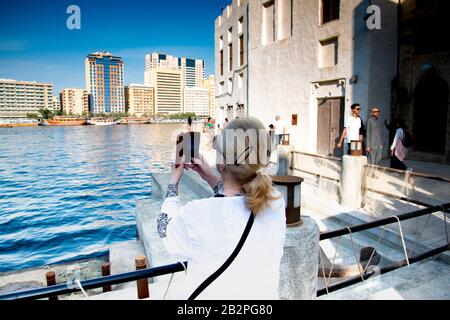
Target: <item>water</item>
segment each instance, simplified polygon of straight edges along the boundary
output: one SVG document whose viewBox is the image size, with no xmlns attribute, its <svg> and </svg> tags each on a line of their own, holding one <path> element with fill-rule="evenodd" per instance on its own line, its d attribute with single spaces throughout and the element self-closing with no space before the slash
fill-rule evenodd
<svg viewBox="0 0 450 320">
<path fill-rule="evenodd" d="M 170 137 L 179 125 L 158 125 L 43 127 L 0 128 L 0 272 L 4 272 L 106 255 L 108 245 L 115 242 L 136 239 L 135 212 L 135 200 L 149 197 L 151 193 L 151 173 L 168 172 L 174 153 L 174 147 Z"/>
</svg>

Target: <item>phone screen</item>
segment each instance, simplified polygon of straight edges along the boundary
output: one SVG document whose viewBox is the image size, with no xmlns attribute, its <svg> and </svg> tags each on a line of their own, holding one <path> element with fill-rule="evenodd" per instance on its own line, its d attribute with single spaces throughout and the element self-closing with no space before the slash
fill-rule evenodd
<svg viewBox="0 0 450 320">
<path fill-rule="evenodd" d="M 175 164 L 177 168 L 184 154 L 186 163 L 193 162 L 193 158 L 199 158 L 199 153 L 200 139 L 201 135 L 200 132 L 186 132 L 178 135 L 177 139 L 176 150 L 176 157 Z"/>
</svg>

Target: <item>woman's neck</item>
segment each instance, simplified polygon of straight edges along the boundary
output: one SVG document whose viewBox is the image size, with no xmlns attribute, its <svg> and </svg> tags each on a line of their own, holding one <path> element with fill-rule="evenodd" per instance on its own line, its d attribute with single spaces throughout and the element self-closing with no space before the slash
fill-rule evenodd
<svg viewBox="0 0 450 320">
<path fill-rule="evenodd" d="M 226 196 L 234 196 L 238 194 L 242 194 L 243 192 L 243 188 L 241 184 L 236 181 L 231 177 L 225 174 L 223 176 L 222 174 L 223 190 L 223 194 Z"/>
</svg>

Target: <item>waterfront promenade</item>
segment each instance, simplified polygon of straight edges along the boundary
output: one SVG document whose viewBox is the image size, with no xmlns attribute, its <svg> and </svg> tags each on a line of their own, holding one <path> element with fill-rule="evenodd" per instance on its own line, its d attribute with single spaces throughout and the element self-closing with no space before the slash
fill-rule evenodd
<svg viewBox="0 0 450 320">
<path fill-rule="evenodd" d="M 148 255 L 151 267 L 176 262 L 182 258 L 167 255 L 157 236 L 154 223 L 160 207 L 168 177 L 167 173 L 162 172 L 152 175 L 151 180 L 152 195 L 147 199 L 136 200 L 136 222 L 137 236 L 127 241 L 119 242 L 110 246 L 106 257 L 111 263 L 112 274 L 116 274 L 134 270 L 134 257 L 143 254 Z M 439 284 L 432 296 L 426 294 L 427 282 L 443 284 L 448 283 L 450 276 L 447 271 L 448 261 L 440 259 L 436 261 L 425 262 L 398 270 L 388 275 L 372 279 L 364 284 L 359 284 L 320 299 L 374 299 L 393 296 L 398 299 L 432 298 L 449 299 L 448 294 Z M 355 210 L 343 207 L 324 194 L 327 189 L 321 184 L 309 179 L 302 186 L 302 215 L 312 217 L 318 224 L 322 231 L 333 230 L 364 221 L 365 217 L 373 219 L 369 212 L 362 210 Z M 382 263 L 386 263 L 403 259 L 404 257 L 398 232 L 390 232 L 389 237 L 391 243 L 383 242 L 377 245 L 377 241 L 369 234 L 355 236 L 357 251 L 361 248 L 370 245 L 374 245 L 383 258 Z M 200 182 L 192 172 L 185 176 L 180 186 L 180 193 L 183 202 L 198 198 L 209 196 L 211 191 Z M 321 245 L 328 257 L 332 258 L 338 249 L 335 263 L 344 264 L 354 264 L 354 256 L 350 239 L 344 239 L 341 246 L 335 241 L 327 241 Z M 112 292 L 101 294 L 98 290 L 88 292 L 90 299 L 136 299 L 136 284 L 134 282 L 114 287 Z M 150 285 L 151 299 L 162 299 L 170 279 L 170 275 L 157 278 Z M 177 273 L 173 279 L 167 299 L 176 298 L 183 286 L 183 273 Z M 41 269 L 15 277 L 29 280 L 40 275 L 43 279 L 47 269 Z M 209 148 L 207 136 L 203 134 L 202 139 L 203 144 L 202 149 L 208 159 L 212 162 L 214 152 Z M 410 204 L 406 205 L 396 201 L 390 204 L 401 212 L 407 212 L 416 206 Z M 74 294 L 64 299 L 76 299 L 83 298 L 81 294 Z M 435 222 L 433 226 L 437 229 L 443 229 L 443 224 Z M 6 283 L 8 278 L 2 277 L 0 281 L 0 287 Z M 83 279 L 88 278 L 94 274 L 82 273 Z M 9 285 L 9 289 L 21 287 L 17 284 Z M 380 201 L 392 201 L 385 197 L 381 197 Z M 427 273 L 427 277 L 421 277 L 421 272 Z M 323 280 L 319 278 L 319 285 L 323 286 Z M 414 238 L 410 238 L 409 245 L 413 243 Z M 40 285 L 35 283 L 36 287 L 45 284 L 41 281 Z M 59 281 L 64 281 L 63 273 Z M 429 232 L 434 232 L 432 227 Z M 96 262 L 97 268 L 100 262 Z M 367 287 L 371 290 L 362 289 Z"/>
</svg>

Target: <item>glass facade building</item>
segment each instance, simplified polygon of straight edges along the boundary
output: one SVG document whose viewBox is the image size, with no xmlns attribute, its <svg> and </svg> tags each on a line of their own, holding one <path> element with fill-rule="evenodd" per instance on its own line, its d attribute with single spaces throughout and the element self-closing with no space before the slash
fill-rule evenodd
<svg viewBox="0 0 450 320">
<path fill-rule="evenodd" d="M 97 52 L 88 55 L 85 60 L 85 65 L 86 87 L 90 95 L 90 112 L 95 113 L 126 112 L 125 111 L 124 78 L 124 65 L 123 60 L 119 57 L 113 56 L 108 52 Z"/>
</svg>

